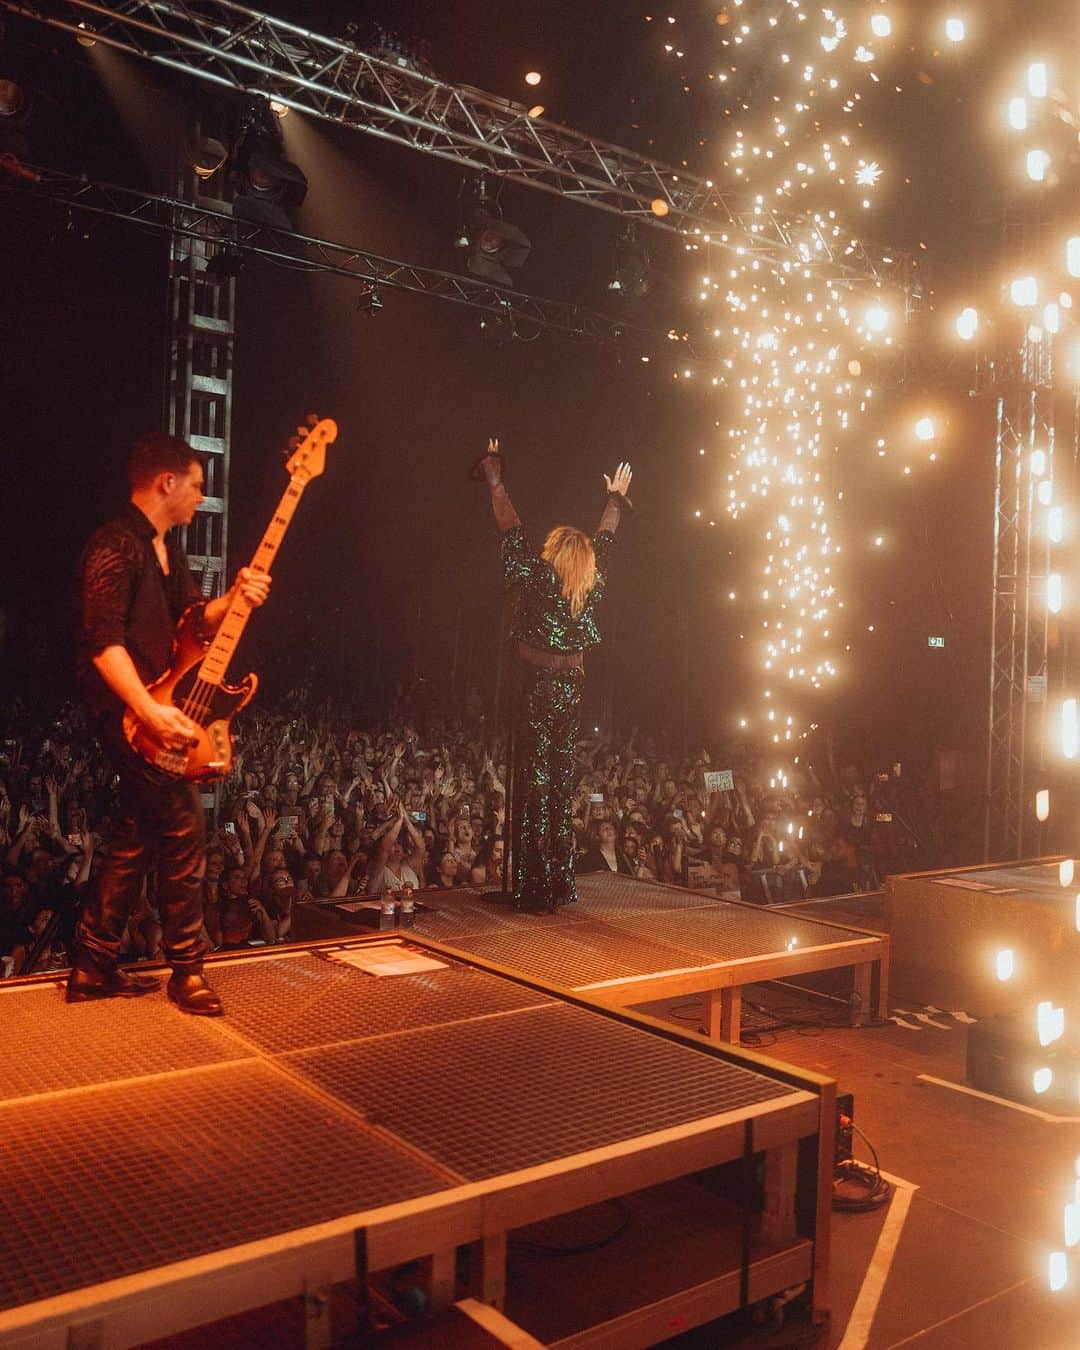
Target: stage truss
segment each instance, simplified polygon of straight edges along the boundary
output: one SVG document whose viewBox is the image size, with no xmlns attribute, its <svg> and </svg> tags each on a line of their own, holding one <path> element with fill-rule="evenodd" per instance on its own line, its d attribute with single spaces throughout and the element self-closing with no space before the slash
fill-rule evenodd
<svg viewBox="0 0 1080 1350">
<path fill-rule="evenodd" d="M 85 38 L 88 26 L 97 41 L 196 77 L 220 88 L 269 97 L 291 108 L 452 162 L 469 171 L 484 172 L 655 228 L 673 232 L 778 267 L 808 267 L 848 282 L 900 280 L 911 258 L 846 234 L 834 237 L 807 216 L 718 188 L 713 182 L 528 113 L 527 108 L 470 87 L 449 85 L 415 68 L 413 63 L 363 52 L 354 43 L 328 37 L 226 0 L 0 0 L 2 8 Z"/>
<path fill-rule="evenodd" d="M 1020 859 L 1037 847 L 1034 807 L 1035 771 L 1042 766 L 1048 687 L 1048 615 L 1046 599 L 1049 547 L 1046 533 L 1038 527 L 1037 477 L 1032 468 L 1032 453 L 1040 449 L 1045 455 L 1045 477 L 1053 482 L 1055 433 L 1053 401 L 1053 364 L 1049 345 L 1027 338 L 1011 360 L 995 368 L 996 428 L 991 647 L 984 839 L 985 860 Z"/>
</svg>

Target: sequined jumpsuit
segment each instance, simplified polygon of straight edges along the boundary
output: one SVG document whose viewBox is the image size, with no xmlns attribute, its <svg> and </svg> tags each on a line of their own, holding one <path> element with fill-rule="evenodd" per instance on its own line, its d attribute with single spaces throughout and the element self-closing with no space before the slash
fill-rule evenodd
<svg viewBox="0 0 1080 1350">
<path fill-rule="evenodd" d="M 577 901 L 571 818 L 575 753 L 584 670 L 581 664 L 546 669 L 523 659 L 519 663 L 519 690 L 515 731 L 517 768 L 514 785 L 513 854 L 514 902 L 519 909 L 551 909 Z M 519 588 L 518 650 L 567 655 L 581 653 L 602 641 L 594 616 L 604 590 L 606 561 L 614 538 L 611 530 L 601 529 L 593 538 L 598 578 L 579 617 L 573 617 L 553 568 L 533 551 L 519 523 L 503 533 L 501 545 L 505 581 Z"/>
</svg>

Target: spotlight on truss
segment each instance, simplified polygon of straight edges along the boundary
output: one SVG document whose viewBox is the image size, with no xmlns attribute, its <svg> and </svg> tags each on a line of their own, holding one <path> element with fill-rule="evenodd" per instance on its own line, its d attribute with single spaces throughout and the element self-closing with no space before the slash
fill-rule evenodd
<svg viewBox="0 0 1080 1350">
<path fill-rule="evenodd" d="M 272 113 L 266 100 L 259 98 L 251 101 L 245 113 L 238 142 L 232 154 L 230 176 L 234 187 L 233 214 L 235 218 L 290 231 L 293 227 L 292 213 L 302 204 L 308 189 L 307 178 L 299 167 L 285 156 L 283 139 L 278 118 Z"/>
<path fill-rule="evenodd" d="M 434 77 L 435 71 L 428 57 L 427 45 L 415 37 L 406 36 L 380 23 L 366 25 L 353 22 L 346 25 L 346 36 L 367 54 L 401 69 Z"/>
<path fill-rule="evenodd" d="M 204 181 L 209 180 L 222 168 L 228 158 L 228 151 L 220 141 L 208 136 L 202 136 L 189 142 L 187 153 L 188 162 L 198 177 Z"/>
<path fill-rule="evenodd" d="M 374 317 L 381 311 L 384 306 L 378 286 L 373 284 L 361 290 L 357 304 L 357 312 L 367 317 Z"/>
<path fill-rule="evenodd" d="M 239 276 L 245 261 L 245 256 L 235 245 L 223 244 L 209 260 L 204 274 L 207 281 L 212 284 L 222 284 Z"/>
<path fill-rule="evenodd" d="M 649 293 L 651 282 L 649 256 L 642 244 L 638 241 L 635 226 L 631 223 L 617 240 L 611 276 L 607 289 L 617 297 L 629 300 L 641 299 Z"/>
<path fill-rule="evenodd" d="M 518 227 L 504 220 L 497 198 L 489 193 L 486 177 L 481 175 L 463 195 L 465 208 L 463 222 L 455 239 L 455 246 L 469 252 L 464 268 L 471 274 L 498 286 L 509 287 L 514 282 L 509 270 L 522 267 L 531 250 L 531 241 Z"/>
<path fill-rule="evenodd" d="M 513 341 L 517 336 L 514 314 L 510 301 L 501 301 L 499 311 L 483 313 L 480 320 L 480 329 L 482 337 L 500 345 Z"/>
<path fill-rule="evenodd" d="M 9 153 L 22 160 L 31 159 L 30 148 L 25 132 L 30 119 L 30 102 L 25 90 L 13 79 L 0 77 L 0 153 Z"/>
</svg>

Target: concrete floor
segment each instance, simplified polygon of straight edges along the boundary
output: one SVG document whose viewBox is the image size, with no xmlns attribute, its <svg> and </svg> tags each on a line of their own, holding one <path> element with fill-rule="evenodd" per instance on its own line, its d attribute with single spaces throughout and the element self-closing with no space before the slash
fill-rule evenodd
<svg viewBox="0 0 1080 1350">
<path fill-rule="evenodd" d="M 925 1350 L 1075 1350 L 1080 1346 L 1080 1291 L 1049 1292 L 1046 1276 L 1048 1252 L 1061 1244 L 1062 1210 L 1080 1162 L 1080 1120 L 1055 1124 L 1023 1111 L 919 1080 L 921 1075 L 964 1083 L 967 1026 L 944 1016 L 945 1031 L 922 1023 L 918 1032 L 892 1024 L 855 1030 L 846 1027 L 781 1031 L 760 1047 L 768 1054 L 836 1078 L 841 1092 L 855 1093 L 855 1121 L 875 1146 L 882 1170 L 916 1187 L 875 1305 L 870 1295 L 883 1270 L 884 1257 L 874 1257 L 890 1206 L 865 1214 L 834 1214 L 831 1329 L 813 1344 L 847 1350 L 890 1350 L 911 1344 Z M 794 1322 L 774 1337 L 710 1327 L 668 1343 L 683 1350 L 722 1346 L 792 1346 L 804 1343 Z M 815 916 L 884 930 L 879 900 L 857 897 L 803 909 Z M 826 1008 L 819 999 L 774 987 L 748 989 L 746 998 L 772 1007 L 802 1005 L 810 1016 Z M 695 1020 L 693 1003 L 683 1000 L 673 1005 L 653 1004 L 646 1011 L 688 1024 Z M 848 1328 L 859 1295 L 872 1316 Z M 857 1137 L 856 1158 L 870 1162 L 869 1150 Z M 893 1009 L 913 1007 L 897 997 Z"/>
</svg>

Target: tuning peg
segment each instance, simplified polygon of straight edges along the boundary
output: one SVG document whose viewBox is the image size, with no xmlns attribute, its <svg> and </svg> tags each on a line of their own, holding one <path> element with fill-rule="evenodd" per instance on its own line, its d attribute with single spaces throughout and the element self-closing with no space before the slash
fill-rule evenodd
<svg viewBox="0 0 1080 1350">
<path fill-rule="evenodd" d="M 309 435 L 309 428 L 305 425 L 301 425 L 297 427 L 296 436 L 289 439 L 296 441 L 297 445 Z"/>
<path fill-rule="evenodd" d="M 309 412 L 306 416 L 306 422 L 309 428 L 315 427 L 321 419 L 317 412 Z"/>
</svg>

